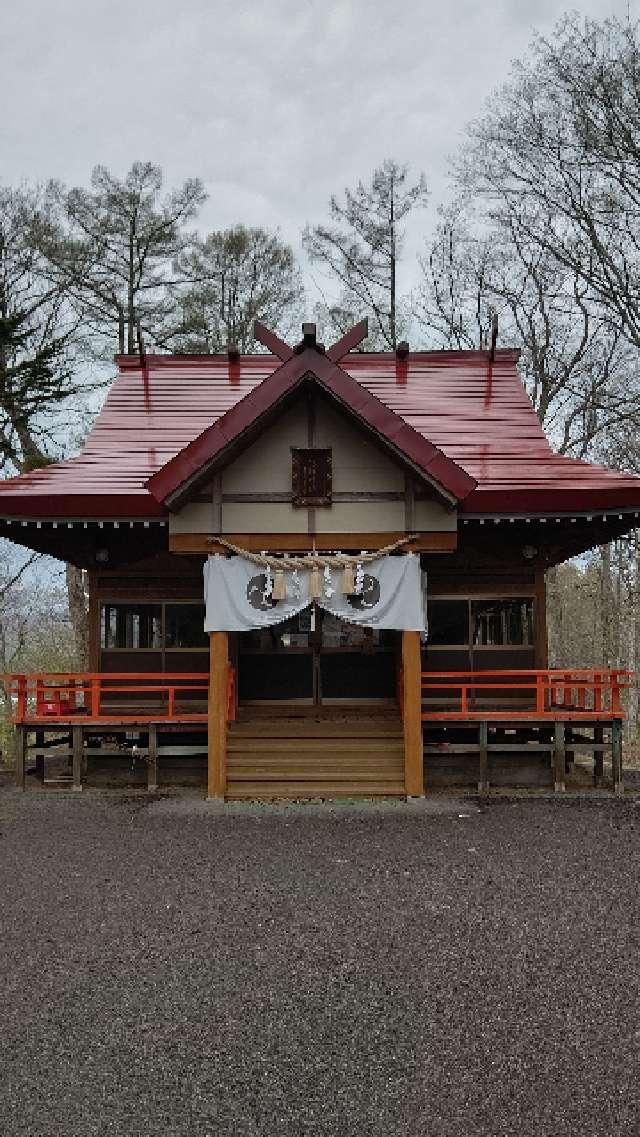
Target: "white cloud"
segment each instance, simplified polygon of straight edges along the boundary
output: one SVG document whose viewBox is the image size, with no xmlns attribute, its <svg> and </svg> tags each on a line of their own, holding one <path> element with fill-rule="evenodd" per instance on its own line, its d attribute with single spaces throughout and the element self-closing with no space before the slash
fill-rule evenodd
<svg viewBox="0 0 640 1137">
<path fill-rule="evenodd" d="M 94 0 L 84 5 L 75 0 L 24 0 L 4 11 L 0 64 L 3 77 L 3 113 L 0 127 L 1 179 L 8 183 L 57 177 L 70 183 L 86 182 L 92 166 L 100 161 L 121 174 L 136 157 L 161 163 L 171 184 L 197 173 L 205 179 L 210 196 L 200 222 L 208 228 L 240 221 L 277 227 L 297 246 L 303 224 L 324 217 L 328 195 L 367 175 L 385 156 L 392 156 L 426 172 L 433 191 L 431 212 L 412 226 L 408 252 L 413 256 L 438 202 L 446 192 L 447 157 L 459 144 L 466 121 L 478 112 L 486 95 L 506 78 L 511 60 L 526 51 L 533 25 L 547 32 L 568 5 L 555 0 L 504 0 L 489 5 L 463 0 L 443 4 L 432 0 L 271 0 L 230 4 L 223 0 Z M 582 10 L 591 16 L 626 15 L 626 0 L 584 0 Z"/>
</svg>

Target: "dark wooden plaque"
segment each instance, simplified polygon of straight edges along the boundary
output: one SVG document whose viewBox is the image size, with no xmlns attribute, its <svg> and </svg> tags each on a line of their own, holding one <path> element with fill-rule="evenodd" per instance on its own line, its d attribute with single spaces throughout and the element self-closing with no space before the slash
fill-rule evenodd
<svg viewBox="0 0 640 1137">
<path fill-rule="evenodd" d="M 292 448 L 292 505 L 297 506 L 329 506 L 332 501 L 332 462 L 331 449 L 311 448 Z"/>
</svg>

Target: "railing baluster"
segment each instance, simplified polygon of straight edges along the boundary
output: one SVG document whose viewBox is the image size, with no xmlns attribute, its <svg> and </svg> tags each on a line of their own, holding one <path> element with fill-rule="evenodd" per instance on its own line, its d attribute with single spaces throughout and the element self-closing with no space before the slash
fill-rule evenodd
<svg viewBox="0 0 640 1137">
<path fill-rule="evenodd" d="M 611 709 L 612 713 L 621 713 L 620 690 L 621 692 L 620 683 L 619 672 L 611 672 Z"/>
<path fill-rule="evenodd" d="M 27 678 L 24 674 L 17 676 L 17 699 L 16 716 L 15 721 L 19 724 L 25 721 L 27 709 Z"/>
</svg>

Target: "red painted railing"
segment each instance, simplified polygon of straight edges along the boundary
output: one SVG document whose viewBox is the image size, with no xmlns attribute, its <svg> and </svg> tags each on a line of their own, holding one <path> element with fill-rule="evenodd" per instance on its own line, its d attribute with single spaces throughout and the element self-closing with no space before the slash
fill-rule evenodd
<svg viewBox="0 0 640 1137">
<path fill-rule="evenodd" d="M 423 721 L 484 719 L 525 718 L 570 719 L 582 720 L 625 717 L 621 702 L 621 692 L 632 685 L 633 673 L 626 670 L 501 670 L 477 672 L 422 672 Z"/>
<path fill-rule="evenodd" d="M 18 724 L 45 724 L 71 720 L 97 723 L 114 722 L 206 722 L 208 717 L 207 707 L 209 673 L 34 673 L 0 675 L 11 705 L 13 721 Z M 227 693 L 227 715 L 229 720 L 235 719 L 235 671 L 229 665 Z"/>
</svg>

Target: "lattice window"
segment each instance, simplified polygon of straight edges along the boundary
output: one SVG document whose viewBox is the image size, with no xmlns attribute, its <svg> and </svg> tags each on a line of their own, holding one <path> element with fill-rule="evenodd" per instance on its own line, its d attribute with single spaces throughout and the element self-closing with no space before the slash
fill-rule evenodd
<svg viewBox="0 0 640 1137">
<path fill-rule="evenodd" d="M 310 448 L 292 448 L 292 490 L 294 506 L 331 506 L 332 496 L 332 449 Z"/>
</svg>

